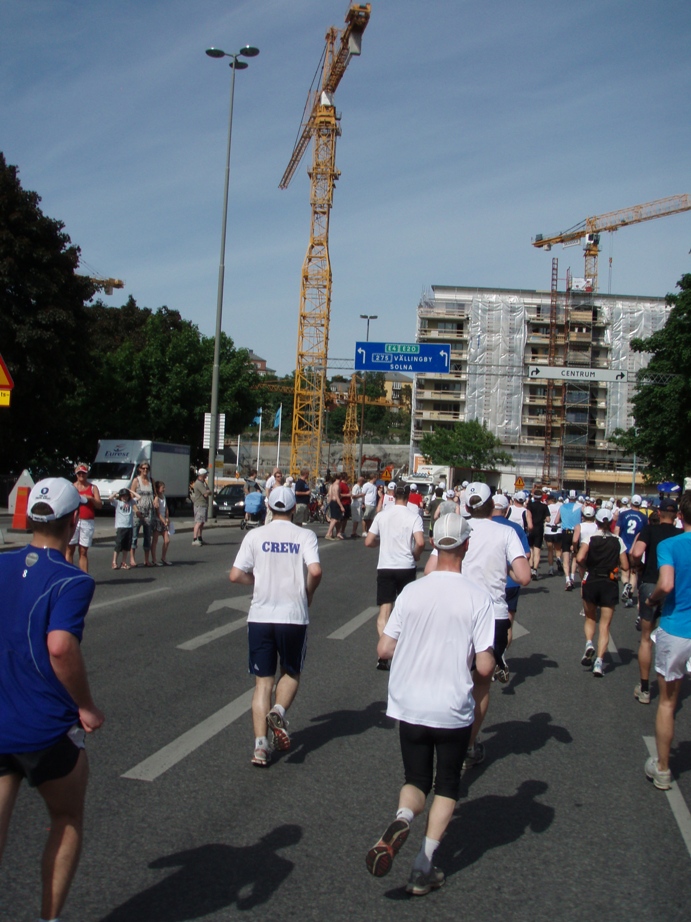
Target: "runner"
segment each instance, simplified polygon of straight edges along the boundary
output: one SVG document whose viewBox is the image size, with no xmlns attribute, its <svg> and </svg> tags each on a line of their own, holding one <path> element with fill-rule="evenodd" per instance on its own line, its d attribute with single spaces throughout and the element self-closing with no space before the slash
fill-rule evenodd
<svg viewBox="0 0 691 922">
<path fill-rule="evenodd" d="M 459 792 L 461 770 L 474 716 L 473 682 L 469 667 L 474 658 L 476 673 L 489 681 L 495 664 L 491 648 L 494 633 L 492 601 L 487 592 L 459 572 L 468 547 L 469 525 L 463 517 L 451 512 L 436 521 L 433 538 L 438 552 L 437 571 L 403 589 L 378 644 L 378 657 L 392 661 L 389 685 L 387 715 L 398 721 L 405 782 L 400 791 L 396 817 L 366 856 L 369 873 L 379 878 L 389 873 L 395 856 L 407 839 L 413 818 L 423 812 L 428 794 L 434 787 L 434 796 L 428 815 L 424 838 L 411 870 L 405 892 L 419 897 L 444 885 L 444 873 L 433 865 L 434 854 L 454 813 Z"/>
</svg>

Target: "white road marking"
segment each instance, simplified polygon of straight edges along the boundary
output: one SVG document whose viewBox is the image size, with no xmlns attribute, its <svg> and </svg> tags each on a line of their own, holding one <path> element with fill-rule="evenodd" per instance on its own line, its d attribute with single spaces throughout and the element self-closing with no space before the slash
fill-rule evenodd
<svg viewBox="0 0 691 922">
<path fill-rule="evenodd" d="M 89 611 L 113 605 L 126 605 L 131 602 L 148 596 L 157 593 L 166 591 L 170 591 L 171 587 L 166 586 L 148 590 L 124 597 L 97 603 L 91 605 Z"/>
<path fill-rule="evenodd" d="M 515 640 L 530 633 L 531 632 L 516 621 L 514 621 L 512 631 L 512 639 Z"/>
<path fill-rule="evenodd" d="M 622 664 L 622 660 L 618 651 L 617 647 L 610 632 L 608 647 L 608 651 L 610 654 L 612 660 L 614 664 L 620 665 Z"/>
<path fill-rule="evenodd" d="M 246 616 L 242 618 L 219 627 L 178 645 L 178 649 L 189 651 L 195 650 L 202 646 L 212 642 L 233 632 L 246 627 L 247 623 Z"/>
<path fill-rule="evenodd" d="M 327 639 L 343 640 L 360 627 L 366 623 L 378 613 L 379 609 L 376 605 L 366 609 L 335 631 L 329 635 Z"/>
<path fill-rule="evenodd" d="M 207 614 L 212 613 L 223 608 L 229 608 L 247 613 L 251 603 L 252 595 L 245 595 L 232 598 L 222 599 L 216 600 L 211 603 L 207 609 Z"/>
<path fill-rule="evenodd" d="M 250 689 L 219 710 L 125 773 L 121 777 L 134 780 L 153 781 L 227 727 L 250 709 L 254 689 Z"/>
<path fill-rule="evenodd" d="M 681 793 L 676 782 L 673 780 L 670 790 L 664 792 L 678 826 L 683 839 L 689 853 L 691 856 L 691 814 Z M 644 742 L 651 757 L 657 759 L 656 743 L 654 737 L 643 737 Z"/>
</svg>

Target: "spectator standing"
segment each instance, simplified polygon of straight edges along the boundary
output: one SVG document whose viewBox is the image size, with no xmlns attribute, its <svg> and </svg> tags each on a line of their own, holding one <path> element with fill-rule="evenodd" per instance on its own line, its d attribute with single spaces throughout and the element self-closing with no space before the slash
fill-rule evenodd
<svg viewBox="0 0 691 922">
<path fill-rule="evenodd" d="M 140 528 L 144 533 L 143 541 L 145 561 L 145 566 L 149 567 L 154 565 L 150 560 L 150 553 L 155 511 L 154 506 L 154 490 L 150 475 L 151 471 L 149 462 L 144 461 L 139 464 L 138 473 L 132 484 L 132 491 L 138 495 L 135 506 L 135 513 L 132 546 L 130 554 L 130 567 L 137 567 L 135 556 Z"/>
<path fill-rule="evenodd" d="M 204 543 L 202 537 L 204 526 L 208 518 L 208 498 L 210 495 L 210 490 L 207 483 L 208 472 L 204 467 L 197 470 L 197 476 L 193 484 L 192 491 L 192 500 L 194 516 L 194 524 L 192 545 L 199 547 Z"/>
<path fill-rule="evenodd" d="M 327 516 L 329 523 L 325 539 L 328 540 L 335 540 L 342 537 L 341 533 L 336 534 L 344 515 L 343 505 L 341 500 L 340 483 L 340 479 L 338 474 L 334 474 L 328 489 L 327 496 Z"/>
<path fill-rule="evenodd" d="M 286 750 L 290 748 L 286 713 L 296 697 L 305 659 L 309 608 L 321 577 L 317 537 L 311 530 L 299 528 L 291 522 L 295 501 L 294 493 L 286 487 L 276 485 L 267 499 L 275 515 L 266 527 L 249 532 L 243 540 L 230 573 L 230 582 L 254 586 L 248 617 L 249 670 L 256 678 L 252 706 L 252 717 L 255 740 L 252 764 L 262 768 L 270 765 L 271 751 L 268 736 L 273 735 L 273 749 Z M 275 703 L 270 704 L 279 662 L 281 674 L 275 689 Z"/>
<path fill-rule="evenodd" d="M 57 920 L 66 901 L 79 860 L 83 834 L 84 803 L 88 776 L 88 762 L 84 744 L 85 735 L 101 727 L 105 717 L 93 701 L 80 647 L 85 618 L 94 593 L 95 580 L 66 561 L 68 543 L 76 526 L 81 497 L 75 486 L 61 477 L 39 480 L 29 495 L 27 514 L 34 528 L 30 546 L 0 555 L 0 584 L 3 588 L 2 617 L 0 621 L 0 859 L 6 842 L 11 816 L 23 777 L 42 796 L 51 819 L 41 867 L 42 887 L 41 920 Z"/>
<path fill-rule="evenodd" d="M 358 538 L 359 536 L 357 532 L 359 524 L 363 521 L 365 484 L 365 477 L 361 475 L 353 486 L 351 492 L 351 515 L 352 523 L 351 538 Z"/>
<path fill-rule="evenodd" d="M 151 554 L 153 563 L 157 566 L 172 565 L 167 559 L 167 554 L 170 541 L 169 529 L 170 525 L 169 511 L 165 491 L 165 482 L 156 480 L 155 485 L 154 514 L 154 520 L 152 546 Z M 156 550 L 159 536 L 163 543 L 160 562 L 156 560 Z"/>
<path fill-rule="evenodd" d="M 363 487 L 363 500 L 364 504 L 363 519 L 363 537 L 366 537 L 377 510 L 378 495 L 377 486 L 377 473 L 375 472 L 370 475 L 368 480 Z"/>
<path fill-rule="evenodd" d="M 86 503 L 82 503 L 79 508 L 79 516 L 74 533 L 70 540 L 66 556 L 68 562 L 73 564 L 75 547 L 79 548 L 78 561 L 79 569 L 88 574 L 88 551 L 92 544 L 95 528 L 95 512 L 101 509 L 103 504 L 98 488 L 88 480 L 89 465 L 79 462 L 75 467 L 76 479 L 75 486 L 80 496 L 86 497 Z"/>
<path fill-rule="evenodd" d="M 344 540 L 347 523 L 351 518 L 351 513 L 352 497 L 350 488 L 347 482 L 345 471 L 339 475 L 338 485 L 340 493 L 340 497 L 343 510 L 343 516 L 337 528 L 338 537 Z"/>
<path fill-rule="evenodd" d="M 110 497 L 110 502 L 115 508 L 115 527 L 116 535 L 112 565 L 112 569 L 121 569 L 129 570 L 130 566 L 126 561 L 131 550 L 134 524 L 134 504 L 137 498 L 128 488 L 122 488 L 119 493 L 115 493 Z M 117 562 L 119 553 L 123 555 L 120 566 Z"/>
</svg>

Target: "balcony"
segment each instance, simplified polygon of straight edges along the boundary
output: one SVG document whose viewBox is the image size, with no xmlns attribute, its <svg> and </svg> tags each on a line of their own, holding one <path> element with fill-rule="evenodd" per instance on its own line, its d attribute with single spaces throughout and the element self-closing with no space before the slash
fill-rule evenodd
<svg viewBox="0 0 691 922">
<path fill-rule="evenodd" d="M 467 308 L 464 304 L 456 306 L 445 302 L 442 304 L 435 304 L 431 302 L 424 302 L 418 305 L 418 317 L 423 318 L 440 317 L 445 319 L 450 318 L 456 318 L 465 319 L 467 316 Z"/>
<path fill-rule="evenodd" d="M 419 330 L 419 341 L 426 341 L 435 340 L 444 342 L 449 341 L 449 342 L 458 340 L 467 339 L 467 335 L 462 328 L 457 330 L 441 330 L 434 328 L 425 328 L 421 326 Z"/>
<path fill-rule="evenodd" d="M 463 421 L 466 415 L 460 411 L 440 411 L 424 410 L 415 408 L 415 420 L 422 419 L 433 421 Z"/>
<path fill-rule="evenodd" d="M 458 391 L 441 391 L 425 388 L 426 389 L 416 391 L 416 399 L 419 401 L 434 401 L 438 400 L 459 402 L 465 400 L 465 393 Z"/>
</svg>

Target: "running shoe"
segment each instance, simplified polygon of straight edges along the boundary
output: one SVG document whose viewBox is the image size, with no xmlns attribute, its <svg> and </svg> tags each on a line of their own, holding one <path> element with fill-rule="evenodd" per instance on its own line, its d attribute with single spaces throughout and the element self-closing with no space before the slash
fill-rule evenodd
<svg viewBox="0 0 691 922">
<path fill-rule="evenodd" d="M 485 759 L 485 752 L 483 743 L 476 742 L 474 746 L 468 748 L 463 764 L 463 770 L 481 764 Z"/>
<path fill-rule="evenodd" d="M 273 745 L 276 750 L 285 751 L 290 749 L 291 743 L 289 735 L 287 731 L 287 722 L 277 710 L 271 709 L 266 718 L 268 727 L 273 735 Z"/>
<path fill-rule="evenodd" d="M 629 598 L 626 599 L 624 604 L 626 609 L 632 608 L 634 605 L 633 599 L 629 597 Z"/>
<path fill-rule="evenodd" d="M 557 558 L 556 565 L 557 565 L 557 569 L 559 573 L 563 574 L 563 563 L 561 559 L 562 558 Z"/>
<path fill-rule="evenodd" d="M 493 678 L 493 680 L 499 681 L 502 685 L 508 683 L 510 676 L 509 668 L 505 660 L 503 658 L 495 667 Z"/>
<path fill-rule="evenodd" d="M 632 587 L 630 583 L 626 583 L 623 589 L 621 599 L 625 602 L 633 597 L 633 593 Z"/>
<path fill-rule="evenodd" d="M 252 764 L 259 767 L 267 767 L 270 763 L 271 757 L 270 750 L 263 748 L 255 748 L 251 762 Z"/>
<path fill-rule="evenodd" d="M 377 662 L 377 667 L 376 665 L 377 670 L 384 671 L 390 671 L 390 665 L 391 661 L 387 659 L 379 658 Z"/>
<path fill-rule="evenodd" d="M 604 677 L 604 666 L 602 658 L 595 658 L 592 671 L 593 676 L 598 677 Z"/>
<path fill-rule="evenodd" d="M 535 569 L 533 567 L 531 570 L 531 579 L 533 579 L 533 580 L 537 578 L 537 573 Z"/>
<path fill-rule="evenodd" d="M 432 867 L 428 873 L 419 869 L 413 869 L 405 889 L 410 895 L 420 896 L 428 894 L 431 890 L 438 889 L 445 883 L 445 874 L 438 868 Z"/>
<path fill-rule="evenodd" d="M 650 704 L 651 696 L 649 691 L 642 691 L 640 683 L 635 686 L 634 692 L 634 697 L 642 704 Z"/>
<path fill-rule="evenodd" d="M 583 656 L 581 660 L 581 664 L 585 666 L 590 666 L 595 655 L 595 651 L 594 647 L 592 643 L 588 641 L 586 644 Z"/>
<path fill-rule="evenodd" d="M 203 543 L 200 539 L 193 539 L 192 544 L 192 546 L 200 547 L 204 544 Z"/>
<path fill-rule="evenodd" d="M 650 757 L 645 764 L 645 773 L 647 778 L 652 781 L 655 787 L 661 790 L 669 790 L 672 782 L 671 770 L 662 771 L 658 768 L 658 764 L 656 758 Z"/>
<path fill-rule="evenodd" d="M 565 582 L 565 591 L 572 591 L 574 587 L 573 583 L 570 579 Z"/>
<path fill-rule="evenodd" d="M 555 572 L 554 568 L 553 566 L 549 568 L 548 572 L 548 576 L 553 576 Z"/>
<path fill-rule="evenodd" d="M 642 620 L 640 615 L 636 617 L 635 627 L 636 631 L 640 632 L 641 630 L 641 622 Z"/>
<path fill-rule="evenodd" d="M 368 852 L 366 858 L 366 865 L 369 872 L 376 877 L 382 877 L 389 873 L 395 857 L 407 839 L 410 831 L 410 825 L 406 819 L 396 819 L 388 827 L 378 842 Z"/>
</svg>

